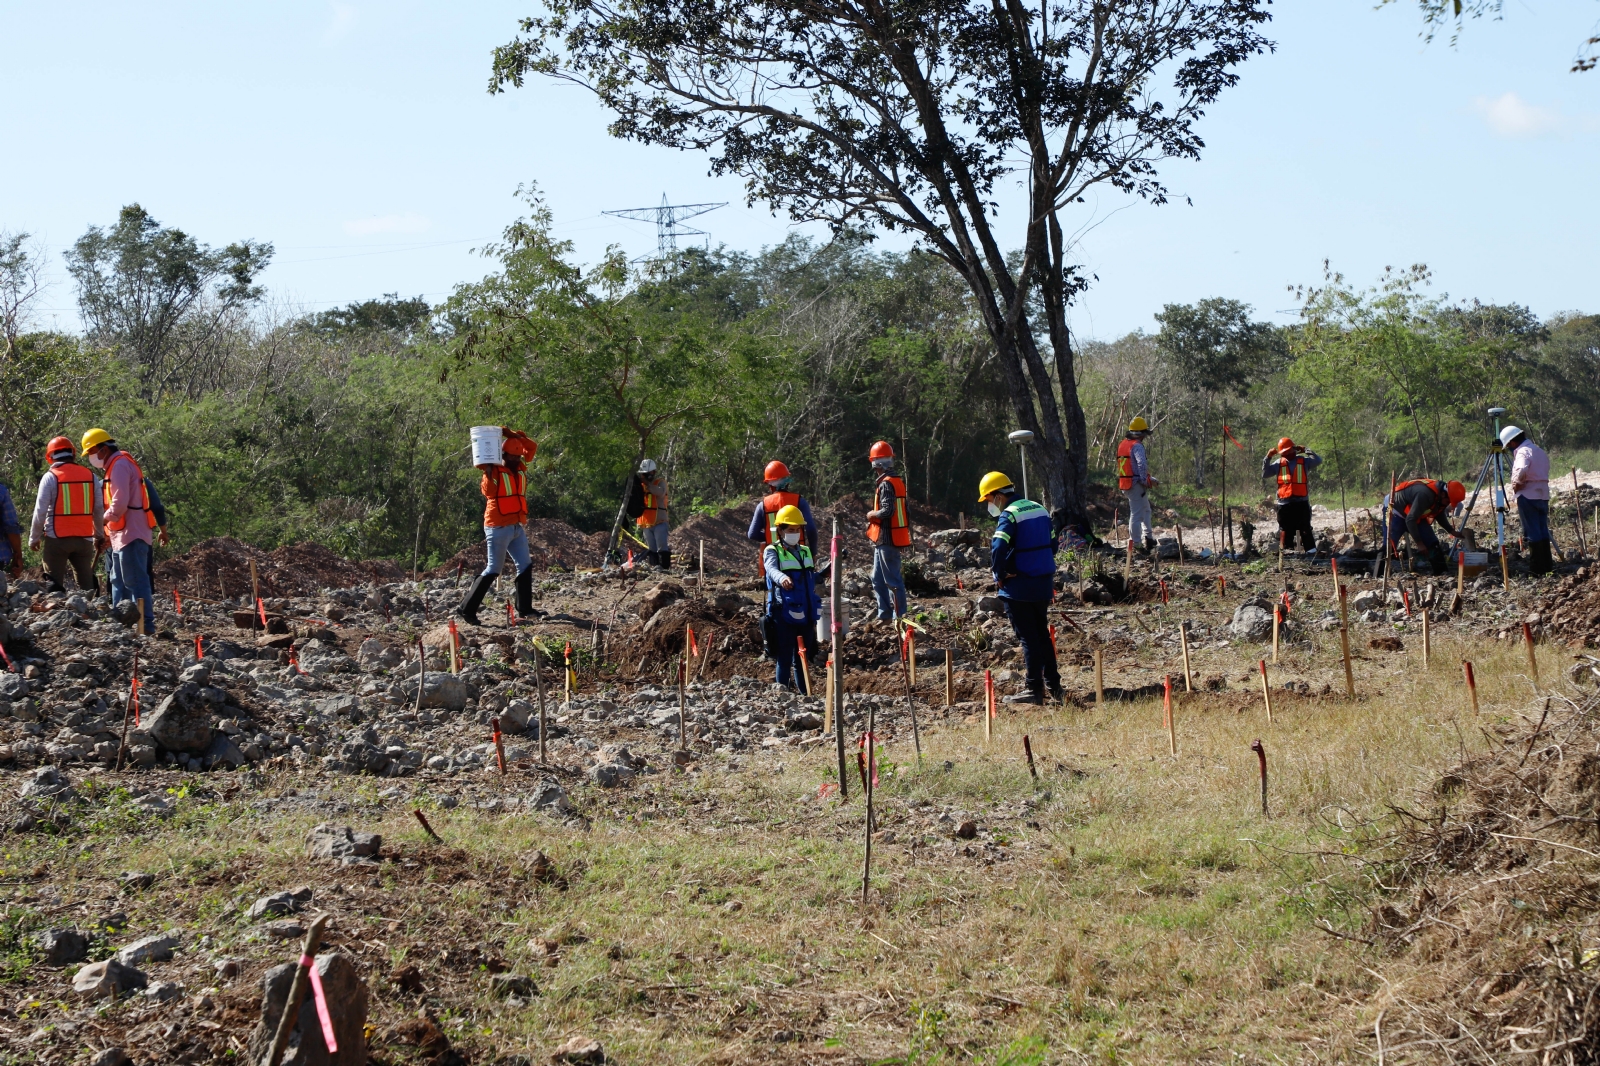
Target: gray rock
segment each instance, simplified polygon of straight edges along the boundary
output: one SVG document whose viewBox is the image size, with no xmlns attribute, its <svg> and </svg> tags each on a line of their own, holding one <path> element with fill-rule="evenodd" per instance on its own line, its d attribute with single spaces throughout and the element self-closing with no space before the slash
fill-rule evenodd
<svg viewBox="0 0 1600 1066">
<path fill-rule="evenodd" d="M 823 724 L 822 717 L 813 712 L 806 711 L 787 715 L 785 722 L 786 728 L 791 732 L 799 732 L 822 729 Z"/>
<path fill-rule="evenodd" d="M 301 886 L 293 889 L 258 898 L 246 912 L 246 917 L 250 920 L 254 921 L 267 916 L 282 916 L 300 912 L 312 899 L 314 891 L 308 886 Z"/>
<path fill-rule="evenodd" d="M 116 959 L 125 966 L 134 967 L 150 962 L 158 962 L 170 960 L 179 942 L 175 936 L 162 934 L 141 939 L 117 951 Z"/>
<path fill-rule="evenodd" d="M 999 596 L 993 595 L 980 596 L 975 606 L 979 612 L 988 614 L 999 615 L 1004 613 L 1003 601 Z"/>
<path fill-rule="evenodd" d="M 262 927 L 264 931 L 268 936 L 278 939 L 294 939 L 303 936 L 306 928 L 297 920 L 286 919 L 268 923 Z"/>
<path fill-rule="evenodd" d="M 576 1036 L 569 1039 L 551 1053 L 551 1062 L 557 1064 L 570 1064 L 570 1066 L 598 1066 L 606 1061 L 603 1046 L 596 1040 L 583 1036 Z"/>
<path fill-rule="evenodd" d="M 149 979 L 142 971 L 122 963 L 115 959 L 108 959 L 85 966 L 76 973 L 73 979 L 73 992 L 92 998 L 114 998 L 133 990 L 146 987 Z"/>
<path fill-rule="evenodd" d="M 185 667 L 179 674 L 179 683 L 187 683 L 191 682 L 198 686 L 208 686 L 212 676 L 212 662 L 203 660 Z"/>
<path fill-rule="evenodd" d="M 421 707 L 459 712 L 464 709 L 472 694 L 471 687 L 456 676 L 446 673 L 431 671 L 427 674 L 423 689 Z M 402 681 L 402 698 L 409 705 L 415 705 L 417 693 L 417 677 L 413 676 Z"/>
<path fill-rule="evenodd" d="M 527 729 L 530 721 L 537 721 L 537 707 L 525 700 L 513 699 L 500 712 L 502 730 L 509 732 L 521 732 Z"/>
<path fill-rule="evenodd" d="M 67 799 L 77 796 L 70 787 L 69 780 L 55 768 L 50 766 L 36 768 L 18 793 L 21 798 L 46 798 Z"/>
<path fill-rule="evenodd" d="M 246 765 L 248 761 L 239 746 L 231 737 L 219 733 L 213 739 L 202 756 L 202 761 L 214 768 L 237 769 Z"/>
<path fill-rule="evenodd" d="M 170 981 L 159 981 L 145 988 L 142 996 L 155 1002 L 167 1002 L 183 996 L 184 987 L 179 983 Z"/>
<path fill-rule="evenodd" d="M 20 700 L 28 694 L 31 686 L 30 682 L 20 674 L 7 672 L 2 672 L 0 676 L 0 698 L 13 701 Z"/>
<path fill-rule="evenodd" d="M 361 714 L 361 702 L 359 698 L 353 695 L 341 695 L 320 701 L 315 705 L 318 712 L 327 715 L 348 717 L 355 721 L 359 721 Z M 414 685 L 412 691 L 414 697 L 415 690 Z"/>
<path fill-rule="evenodd" d="M 207 750 L 213 739 L 213 717 L 210 704 L 203 694 L 220 690 L 204 689 L 192 683 L 185 683 L 163 701 L 143 725 L 143 729 L 162 747 L 174 753 L 200 754 Z"/>
<path fill-rule="evenodd" d="M 215 960 L 213 967 L 216 978 L 224 980 L 230 980 L 239 976 L 243 969 L 243 965 L 240 959 L 230 957 Z"/>
<path fill-rule="evenodd" d="M 150 745 L 135 745 L 129 747 L 128 758 L 132 765 L 146 768 L 154 766 L 159 758 L 156 748 Z"/>
<path fill-rule="evenodd" d="M 1349 598 L 1349 608 L 1357 612 L 1379 609 L 1383 606 L 1383 597 L 1381 591 L 1374 589 L 1366 589 Z"/>
<path fill-rule="evenodd" d="M 284 1066 L 366 1066 L 368 1060 L 365 1034 L 368 1006 L 368 991 L 350 957 L 340 952 L 317 955 L 314 963 L 326 996 L 327 1007 L 339 1050 L 333 1055 L 327 1050 L 313 997 L 307 995 L 298 1014 L 288 1042 L 292 1052 L 284 1057 Z M 258 1062 L 262 1060 L 274 1037 L 287 1000 L 296 964 L 288 963 L 270 969 L 263 976 L 263 996 L 260 1021 L 251 1034 L 247 1050 L 249 1061 Z"/>
<path fill-rule="evenodd" d="M 88 1066 L 130 1066 L 132 1060 L 126 1052 L 120 1047 L 111 1047 L 101 1051 L 88 1061 Z"/>
<path fill-rule="evenodd" d="M 379 834 L 355 831 L 347 826 L 332 826 L 323 822 L 307 832 L 307 853 L 312 858 L 335 859 L 348 863 L 375 858 L 381 850 L 381 838 Z"/>
<path fill-rule="evenodd" d="M 358 663 L 366 669 L 393 668 L 402 662 L 403 656 L 399 649 L 391 647 L 374 638 L 370 638 L 362 643 L 358 651 Z"/>
<path fill-rule="evenodd" d="M 1273 619 L 1270 612 L 1252 603 L 1246 603 L 1236 609 L 1229 627 L 1231 634 L 1237 639 L 1260 642 L 1271 638 Z"/>
<path fill-rule="evenodd" d="M 55 966 L 62 966 L 82 961 L 88 956 L 88 939 L 75 929 L 69 928 L 47 930 L 39 936 L 39 945 L 44 954 L 46 963 Z"/>
<path fill-rule="evenodd" d="M 620 763 L 602 763 L 591 768 L 589 775 L 593 782 L 603 788 L 611 788 L 618 787 L 632 780 L 635 775 L 633 767 Z"/>
<path fill-rule="evenodd" d="M 551 779 L 541 779 L 531 799 L 531 806 L 537 809 L 545 809 L 557 811 L 561 813 L 571 813 L 573 808 L 567 795 L 558 783 Z"/>
</svg>

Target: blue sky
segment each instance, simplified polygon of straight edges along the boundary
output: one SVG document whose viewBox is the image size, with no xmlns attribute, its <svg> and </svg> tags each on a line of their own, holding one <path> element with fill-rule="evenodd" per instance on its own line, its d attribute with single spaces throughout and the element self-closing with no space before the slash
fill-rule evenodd
<svg viewBox="0 0 1600 1066">
<path fill-rule="evenodd" d="M 653 226 L 606 217 L 603 210 L 676 202 L 731 201 L 695 223 L 729 246 L 751 250 L 782 240 L 790 228 L 763 207 L 745 208 L 739 180 L 709 178 L 704 157 L 611 140 L 604 115 L 581 90 L 542 81 L 494 98 L 486 93 L 489 54 L 533 5 L 486 0 L 463 4 L 333 2 L 22 4 L 0 3 L 8 53 L 0 78 L 7 109 L 7 165 L 0 168 L 0 229 L 31 231 L 49 248 L 54 284 L 43 303 L 45 323 L 76 329 L 72 290 L 59 255 L 90 223 L 110 223 L 129 201 L 215 245 L 246 237 L 273 241 L 278 256 L 263 278 L 279 311 L 315 310 L 392 291 L 441 300 L 455 283 L 480 277 L 488 265 L 472 253 L 517 213 L 516 186 L 536 180 L 580 258 L 594 260 L 611 242 L 638 256 L 654 248 Z M 1324 258 L 1356 282 L 1372 281 L 1386 265 L 1430 264 L 1439 293 L 1530 305 L 1538 314 L 1599 309 L 1600 73 L 1568 74 L 1572 53 L 1600 17 L 1595 0 L 1511 0 L 1503 21 L 1469 24 L 1458 47 L 1420 41 L 1414 4 L 1375 9 L 1371 0 L 1285 0 L 1275 6 L 1277 53 L 1246 64 L 1241 85 L 1224 96 L 1200 127 L 1209 144 L 1202 161 L 1164 167 L 1174 202 L 1157 208 L 1104 193 L 1082 212 L 1079 257 L 1099 278 L 1073 313 L 1079 336 L 1107 339 L 1151 325 L 1162 304 L 1222 295 L 1245 300 L 1278 322 L 1293 318 L 1288 285 L 1319 280 Z"/>
</svg>

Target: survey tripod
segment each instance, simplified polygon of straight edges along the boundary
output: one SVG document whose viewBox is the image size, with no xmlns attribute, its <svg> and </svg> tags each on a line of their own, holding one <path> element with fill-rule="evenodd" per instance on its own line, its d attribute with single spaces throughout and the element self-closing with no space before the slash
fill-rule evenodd
<svg viewBox="0 0 1600 1066">
<path fill-rule="evenodd" d="M 1462 533 L 1473 512 L 1477 498 L 1487 483 L 1493 485 L 1493 507 L 1496 518 L 1497 549 L 1500 556 L 1503 581 L 1508 581 L 1506 553 L 1507 505 L 1505 451 L 1499 438 L 1500 428 L 1500 416 L 1506 413 L 1505 408 L 1493 407 L 1486 412 L 1494 419 L 1495 435 L 1457 525 L 1457 532 L 1452 547 L 1452 553 L 1459 549 Z"/>
</svg>

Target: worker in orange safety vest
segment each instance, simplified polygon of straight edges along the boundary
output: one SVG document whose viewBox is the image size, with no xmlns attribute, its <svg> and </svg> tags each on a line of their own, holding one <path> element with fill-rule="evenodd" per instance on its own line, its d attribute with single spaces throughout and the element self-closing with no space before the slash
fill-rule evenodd
<svg viewBox="0 0 1600 1066">
<path fill-rule="evenodd" d="M 50 465 L 39 483 L 29 537 L 31 551 L 41 552 L 50 592 L 64 592 L 67 569 L 71 566 L 80 588 L 93 597 L 99 595 L 99 582 L 95 572 L 97 549 L 106 543 L 100 504 L 101 484 L 91 470 L 75 462 L 76 450 L 68 438 L 59 435 L 46 446 L 46 457 Z"/>
<path fill-rule="evenodd" d="M 1322 457 L 1297 445 L 1287 436 L 1263 459 L 1262 478 L 1276 477 L 1276 499 L 1277 518 L 1285 551 L 1293 550 L 1297 532 L 1309 558 L 1315 555 L 1315 537 L 1311 522 L 1312 514 L 1309 498 L 1309 472 L 1322 464 Z"/>
<path fill-rule="evenodd" d="M 477 467 L 481 472 L 480 490 L 486 501 L 484 527 L 486 546 L 486 566 L 455 613 L 471 625 L 479 624 L 478 611 L 489 590 L 494 584 L 508 555 L 517 569 L 514 583 L 517 613 L 524 618 L 533 616 L 531 555 L 527 537 L 528 511 L 526 473 L 527 464 L 537 453 L 537 444 L 524 433 L 502 426 L 502 461 L 498 464 L 482 464 Z"/>
<path fill-rule="evenodd" d="M 883 620 L 905 616 L 907 595 L 901 568 L 901 551 L 911 546 L 906 483 L 894 474 L 895 458 L 892 446 L 886 441 L 879 440 L 871 446 L 869 457 L 876 480 L 874 492 L 874 509 L 868 512 L 867 535 L 874 545 L 874 559 L 871 574 L 877 608 L 876 619 Z"/>
</svg>

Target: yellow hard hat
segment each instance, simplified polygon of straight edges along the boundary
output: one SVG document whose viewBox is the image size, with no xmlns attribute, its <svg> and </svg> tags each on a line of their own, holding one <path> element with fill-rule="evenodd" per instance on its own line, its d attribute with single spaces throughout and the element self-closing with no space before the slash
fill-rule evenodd
<svg viewBox="0 0 1600 1066">
<path fill-rule="evenodd" d="M 994 471 L 987 474 L 981 479 L 979 489 L 979 501 L 981 502 L 991 494 L 998 490 L 1015 487 L 1012 481 L 1004 472 Z"/>
<path fill-rule="evenodd" d="M 1129 432 L 1148 432 L 1150 428 L 1146 420 L 1141 416 L 1136 416 L 1130 423 L 1128 428 Z"/>
<path fill-rule="evenodd" d="M 86 453 L 90 450 L 113 439 L 107 431 L 101 428 L 91 428 L 82 436 L 80 452 Z"/>
<path fill-rule="evenodd" d="M 780 525 L 801 526 L 805 525 L 803 514 L 797 506 L 791 504 L 780 508 L 776 515 L 775 524 Z"/>
</svg>

